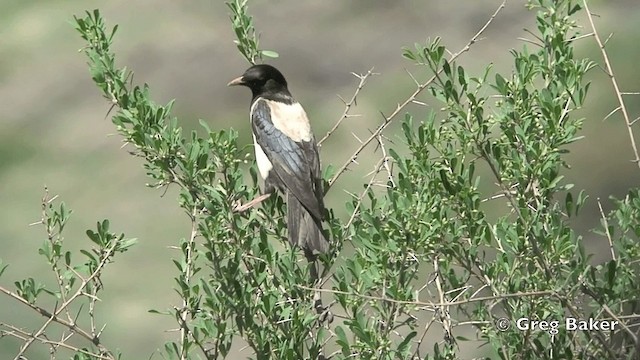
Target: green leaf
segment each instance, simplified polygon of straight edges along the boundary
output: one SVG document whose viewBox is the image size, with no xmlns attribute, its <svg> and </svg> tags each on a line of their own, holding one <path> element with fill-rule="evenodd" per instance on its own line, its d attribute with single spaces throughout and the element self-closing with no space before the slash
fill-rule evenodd
<svg viewBox="0 0 640 360">
<path fill-rule="evenodd" d="M 86 234 L 89 238 L 92 241 L 98 245 L 101 246 L 103 245 L 101 240 L 98 234 L 91 230 L 86 230 Z"/>
<path fill-rule="evenodd" d="M 175 342 L 168 342 L 170 343 L 165 343 L 165 352 L 170 360 L 177 360 L 179 357 L 180 352 L 179 347 Z"/>
<path fill-rule="evenodd" d="M 344 330 L 341 326 L 337 326 L 335 330 L 336 336 L 337 334 L 337 339 L 336 343 L 340 346 L 342 350 L 342 354 L 345 356 L 349 356 L 350 354 L 350 349 L 348 340 Z"/>
<path fill-rule="evenodd" d="M 7 269 L 9 265 L 7 264 L 3 264 L 3 262 L 1 258 L 0 261 L 0 276 L 2 276 L 2 275 L 6 269 Z"/>
<path fill-rule="evenodd" d="M 413 331 L 406 335 L 406 336 L 404 340 L 399 344 L 397 348 L 398 352 L 402 353 L 408 350 L 410 341 L 415 337 L 416 337 L 417 333 L 416 331 Z"/>
<path fill-rule="evenodd" d="M 280 55 L 276 52 L 271 50 L 260 50 L 261 54 L 267 57 L 272 58 L 278 58 L 279 56 Z"/>
<path fill-rule="evenodd" d="M 161 311 L 153 309 L 149 309 L 151 310 L 148 310 L 148 313 L 163 315 L 173 316 L 174 314 L 170 311 L 169 310 Z"/>
<path fill-rule="evenodd" d="M 327 180 L 327 181 L 333 177 L 335 175 L 336 171 L 335 166 L 331 164 L 329 164 L 325 169 L 323 173 L 323 179 Z"/>
<path fill-rule="evenodd" d="M 574 211 L 574 205 L 573 196 L 571 192 L 567 192 L 567 194 L 565 198 L 565 208 L 567 212 L 568 216 L 571 216 Z"/>
<path fill-rule="evenodd" d="M 499 93 L 503 95 L 507 95 L 506 81 L 502 75 L 498 74 L 496 74 L 495 77 L 496 84 L 495 85 L 496 91 L 497 89 Z"/>
<path fill-rule="evenodd" d="M 609 287 L 612 288 L 614 286 L 617 273 L 618 265 L 616 260 L 611 260 L 608 262 L 607 271 L 607 279 Z"/>
<path fill-rule="evenodd" d="M 137 244 L 138 240 L 137 238 L 132 238 L 128 239 L 124 239 L 120 241 L 119 246 L 119 251 L 122 252 L 126 251 L 127 249 L 136 244 Z"/>
<path fill-rule="evenodd" d="M 81 253 L 89 258 L 92 262 L 97 263 L 97 261 L 94 255 L 86 250 L 85 251 L 84 249 L 80 250 L 80 254 Z"/>
<path fill-rule="evenodd" d="M 402 56 L 407 59 L 409 60 L 416 61 L 416 56 L 411 50 L 407 48 L 403 48 L 403 51 Z"/>
</svg>

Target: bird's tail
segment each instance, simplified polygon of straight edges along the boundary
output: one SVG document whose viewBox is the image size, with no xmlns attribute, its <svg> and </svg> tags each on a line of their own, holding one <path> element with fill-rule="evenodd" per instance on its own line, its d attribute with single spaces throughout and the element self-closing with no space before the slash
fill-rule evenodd
<svg viewBox="0 0 640 360">
<path fill-rule="evenodd" d="M 321 220 L 314 218 L 299 200 L 290 192 L 287 195 L 287 220 L 289 240 L 292 245 L 296 245 L 303 249 L 307 257 L 315 255 L 319 253 L 326 253 L 329 249 L 329 243 L 322 232 Z"/>
<path fill-rule="evenodd" d="M 329 252 L 329 243 L 322 231 L 321 219 L 315 218 L 293 194 L 287 193 L 287 204 L 288 212 L 287 217 L 289 242 L 294 246 L 298 246 L 302 248 L 309 264 L 310 278 L 310 286 L 314 287 L 319 286 L 320 282 L 317 260 L 317 254 Z M 319 291 L 314 291 L 314 307 L 316 311 L 320 316 L 322 322 L 327 321 L 331 323 L 333 316 L 328 308 L 323 306 L 321 295 Z"/>
</svg>

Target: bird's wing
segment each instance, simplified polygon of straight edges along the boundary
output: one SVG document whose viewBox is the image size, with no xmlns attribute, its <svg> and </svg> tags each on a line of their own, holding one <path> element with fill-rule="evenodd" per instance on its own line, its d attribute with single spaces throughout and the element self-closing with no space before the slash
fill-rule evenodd
<svg viewBox="0 0 640 360">
<path fill-rule="evenodd" d="M 271 163 L 276 174 L 287 188 L 305 207 L 316 219 L 322 219 L 322 197 L 317 195 L 322 193 L 321 189 L 317 189 L 320 170 L 319 157 L 315 141 L 309 130 L 309 134 L 299 141 L 294 141 L 288 133 L 293 131 L 299 134 L 300 129 L 288 129 L 281 124 L 287 123 L 287 119 L 272 119 L 272 113 L 278 116 L 280 111 L 272 111 L 274 106 L 270 100 L 258 99 L 252 106 L 251 116 L 253 132 L 257 143 L 262 149 Z M 298 104 L 299 109 L 303 112 L 302 108 Z M 305 127 L 309 128 L 307 123 Z"/>
<path fill-rule="evenodd" d="M 324 193 L 322 185 L 322 181 L 321 166 L 319 158 L 319 152 L 315 138 L 312 137 L 310 142 L 304 142 L 302 147 L 308 160 L 310 158 L 310 169 L 313 181 L 314 181 L 314 193 L 319 204 L 321 209 L 324 209 L 324 203 L 323 201 Z"/>
</svg>

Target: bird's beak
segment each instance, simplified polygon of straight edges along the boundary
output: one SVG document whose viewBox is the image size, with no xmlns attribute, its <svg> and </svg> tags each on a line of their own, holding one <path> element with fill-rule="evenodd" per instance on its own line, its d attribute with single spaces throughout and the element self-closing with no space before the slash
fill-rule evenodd
<svg viewBox="0 0 640 360">
<path fill-rule="evenodd" d="M 244 85 L 243 77 L 241 76 L 239 77 L 234 79 L 230 81 L 227 85 L 228 86 Z"/>
</svg>

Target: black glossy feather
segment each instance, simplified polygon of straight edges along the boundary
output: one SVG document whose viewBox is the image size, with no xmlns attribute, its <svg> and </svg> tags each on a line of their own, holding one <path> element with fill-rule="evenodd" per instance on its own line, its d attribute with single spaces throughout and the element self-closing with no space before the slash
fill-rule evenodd
<svg viewBox="0 0 640 360">
<path fill-rule="evenodd" d="M 271 116 L 271 110 L 268 100 L 258 98 L 252 108 L 252 126 L 256 141 L 262 149 L 273 166 L 272 170 L 281 182 L 280 190 L 284 192 L 288 189 L 316 219 L 322 219 L 323 215 L 322 191 L 318 187 L 319 183 L 320 167 L 315 139 L 311 136 L 310 141 L 294 141 L 275 126 Z"/>
</svg>

